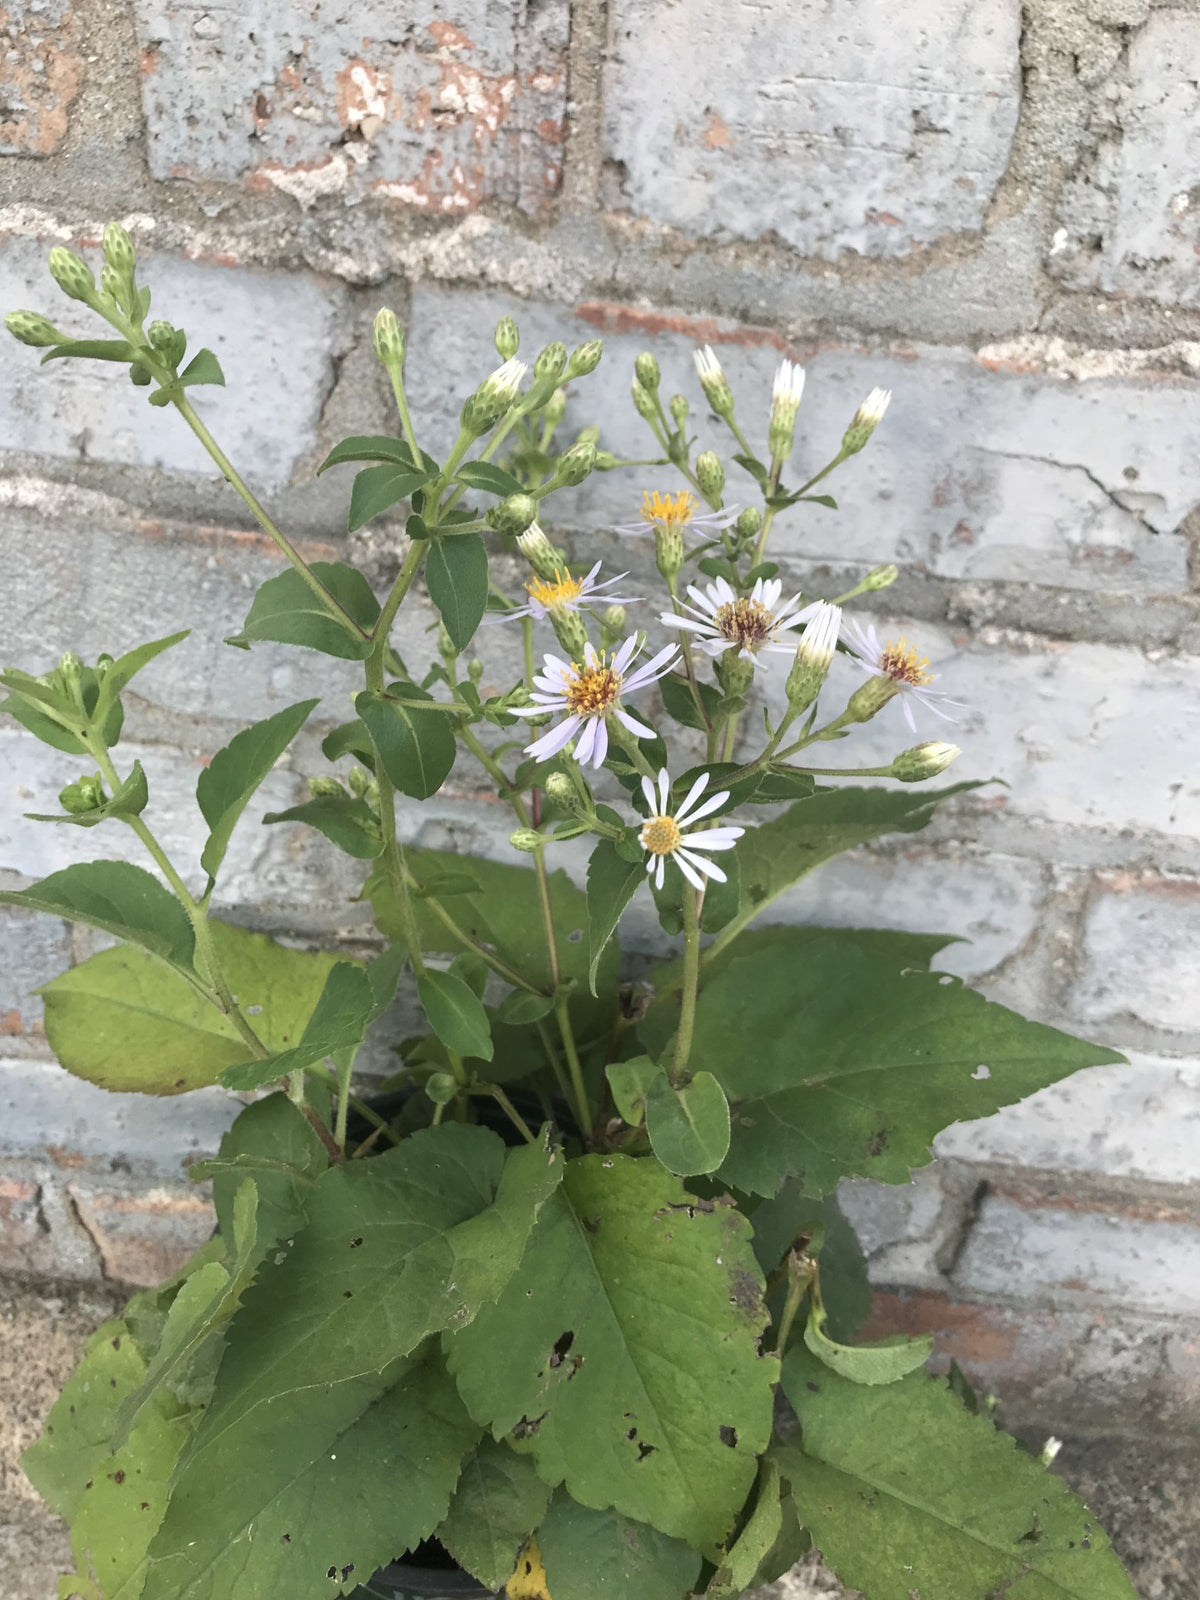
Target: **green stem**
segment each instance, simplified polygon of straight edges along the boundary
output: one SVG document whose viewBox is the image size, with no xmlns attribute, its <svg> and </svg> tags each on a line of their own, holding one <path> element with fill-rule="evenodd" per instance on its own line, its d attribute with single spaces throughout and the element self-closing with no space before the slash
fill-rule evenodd
<svg viewBox="0 0 1200 1600">
<path fill-rule="evenodd" d="M 555 1014 L 567 1060 L 573 1094 L 575 1112 L 582 1136 L 586 1141 L 591 1127 L 591 1115 L 581 1063 L 575 1041 L 566 996 L 559 996 L 555 1003 Z"/>
<path fill-rule="evenodd" d="M 403 379 L 403 362 L 387 362 L 388 371 L 405 439 L 409 446 L 415 461 L 420 462 L 420 455 L 410 414 Z"/>
<path fill-rule="evenodd" d="M 676 1039 L 674 1062 L 670 1074 L 671 1083 L 677 1087 L 686 1082 L 686 1070 L 693 1038 L 699 981 L 700 957 L 700 908 L 703 898 L 703 891 L 697 891 L 685 884 L 683 895 L 684 932 L 685 937 L 680 1019 Z"/>
<path fill-rule="evenodd" d="M 487 1095 L 495 1099 L 514 1126 L 528 1144 L 537 1144 L 537 1139 L 501 1087 L 493 1084 L 482 1084 L 471 1087 L 469 1093 Z"/>
<path fill-rule="evenodd" d="M 705 729 L 710 732 L 712 725 L 701 696 L 692 653 L 689 629 L 679 629 L 680 645 L 687 678 L 695 706 Z M 667 581 L 673 609 L 676 615 L 682 615 L 682 610 L 678 595 L 678 577 L 673 575 Z"/>
<path fill-rule="evenodd" d="M 638 738 L 623 726 L 617 718 L 612 717 L 607 720 L 610 734 L 640 773 L 655 781 L 657 775 L 640 748 Z"/>
<path fill-rule="evenodd" d="M 768 507 L 766 511 L 755 550 L 752 568 L 760 564 L 763 558 L 768 536 L 775 516 L 774 508 Z"/>
<path fill-rule="evenodd" d="M 292 544 L 277 526 L 226 456 L 188 400 L 181 396 L 172 399 L 172 403 L 255 518 L 312 591 L 319 597 L 323 606 L 337 615 L 353 631 L 363 637 L 368 636 L 320 581 Z"/>
<path fill-rule="evenodd" d="M 557 991 L 561 983 L 561 972 L 553 910 L 543 848 L 533 852 L 533 861 L 537 883 L 540 910 L 545 934 L 552 989 Z"/>
<path fill-rule="evenodd" d="M 548 1026 L 543 1020 L 539 1020 L 535 1025 L 552 1071 L 560 1094 L 565 1102 L 570 1106 L 572 1095 L 569 1082 L 552 1040 Z"/>
<path fill-rule="evenodd" d="M 815 1265 L 806 1257 L 802 1257 L 794 1249 L 789 1255 L 787 1263 L 788 1273 L 788 1289 L 778 1328 L 774 1346 L 775 1351 L 781 1358 L 785 1353 L 795 1319 L 801 1303 L 813 1280 Z"/>
<path fill-rule="evenodd" d="M 346 1103 L 368 1122 L 374 1129 L 372 1140 L 380 1134 L 386 1135 L 394 1145 L 402 1141 L 385 1119 L 357 1095 L 347 1092 Z M 336 1093 L 339 1088 L 339 1079 L 322 1063 L 308 1068 L 311 1072 Z"/>
</svg>

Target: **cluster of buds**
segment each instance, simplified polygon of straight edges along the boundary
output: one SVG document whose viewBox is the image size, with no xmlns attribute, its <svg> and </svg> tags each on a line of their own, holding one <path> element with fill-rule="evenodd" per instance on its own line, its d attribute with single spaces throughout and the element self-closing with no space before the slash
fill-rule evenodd
<svg viewBox="0 0 1200 1600">
<path fill-rule="evenodd" d="M 68 785 L 58 794 L 59 802 L 64 811 L 72 815 L 83 815 L 99 809 L 108 801 L 101 774 L 82 775 L 76 782 Z"/>
</svg>

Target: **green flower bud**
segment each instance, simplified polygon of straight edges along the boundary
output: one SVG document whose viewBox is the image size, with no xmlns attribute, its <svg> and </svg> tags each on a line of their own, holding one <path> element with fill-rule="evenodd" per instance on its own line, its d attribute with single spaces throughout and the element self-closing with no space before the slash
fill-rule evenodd
<svg viewBox="0 0 1200 1600">
<path fill-rule="evenodd" d="M 600 436 L 600 428 L 595 425 L 589 425 L 579 430 L 573 444 L 597 444 Z"/>
<path fill-rule="evenodd" d="M 139 387 L 149 386 L 153 381 L 151 373 L 142 363 L 135 361 L 130 364 L 129 371 L 129 377 L 132 384 Z"/>
<path fill-rule="evenodd" d="M 597 339 L 581 343 L 571 355 L 566 374 L 568 378 L 586 375 L 593 371 L 600 362 L 603 351 L 603 342 Z"/>
<path fill-rule="evenodd" d="M 681 394 L 676 394 L 671 396 L 669 403 L 669 410 L 678 428 L 682 428 L 686 422 L 690 412 L 690 406 L 685 396 Z"/>
<path fill-rule="evenodd" d="M 882 590 L 894 584 L 899 575 L 898 569 L 893 563 L 871 570 L 862 581 L 861 586 L 863 590 L 873 591 Z"/>
<path fill-rule="evenodd" d="M 550 619 L 559 641 L 571 661 L 583 661 L 588 641 L 588 636 L 585 624 L 577 611 L 563 609 L 557 606 L 550 609 Z"/>
<path fill-rule="evenodd" d="M 574 784 L 567 774 L 557 770 L 547 777 L 544 787 L 545 795 L 558 805 L 575 809 L 578 805 L 578 795 Z"/>
<path fill-rule="evenodd" d="M 373 324 L 373 347 L 378 360 L 386 366 L 399 365 L 404 361 L 405 339 L 404 332 L 394 312 L 388 308 L 381 308 L 376 314 Z"/>
<path fill-rule="evenodd" d="M 81 257 L 66 247 L 56 246 L 50 251 L 48 261 L 50 273 L 62 291 L 71 298 L 88 303 L 95 299 L 96 289 L 93 273 Z"/>
<path fill-rule="evenodd" d="M 603 650 L 612 650 L 624 636 L 627 614 L 624 605 L 614 604 L 607 607 L 602 617 L 602 630 L 601 645 Z"/>
<path fill-rule="evenodd" d="M 842 449 L 844 454 L 855 454 L 863 448 L 882 419 L 890 402 L 891 392 L 877 387 L 868 396 L 856 412 L 843 438 Z"/>
<path fill-rule="evenodd" d="M 563 376 L 567 363 L 568 355 L 565 345 L 559 341 L 546 346 L 537 356 L 534 366 L 535 377 L 539 379 L 552 378 L 556 380 Z"/>
<path fill-rule="evenodd" d="M 353 795 L 358 798 L 362 798 L 367 794 L 372 782 L 372 775 L 360 767 L 355 766 L 348 774 L 348 784 Z"/>
<path fill-rule="evenodd" d="M 892 764 L 892 776 L 901 781 L 911 783 L 920 782 L 940 774 L 961 754 L 960 747 L 940 741 L 928 741 L 906 750 L 895 757 Z"/>
<path fill-rule="evenodd" d="M 92 775 L 83 775 L 76 782 L 65 787 L 59 794 L 58 798 L 63 810 L 73 815 L 81 815 L 99 809 L 107 800 L 101 775 L 97 773 Z"/>
<path fill-rule="evenodd" d="M 123 279 L 131 282 L 137 260 L 132 239 L 127 230 L 119 222 L 110 222 L 104 227 L 103 238 L 103 251 L 106 264 Z"/>
<path fill-rule="evenodd" d="M 822 602 L 818 610 L 806 625 L 801 635 L 792 667 L 786 681 L 786 693 L 790 707 L 795 715 L 805 711 L 817 697 L 824 683 L 835 653 L 841 618 L 840 608 Z"/>
<path fill-rule="evenodd" d="M 486 378 L 464 405 L 461 416 L 462 425 L 468 432 L 477 437 L 489 431 L 509 410 L 517 398 L 520 386 L 528 370 L 527 365 L 511 357 Z"/>
<path fill-rule="evenodd" d="M 100 285 L 102 292 L 110 297 L 118 306 L 125 307 L 129 281 L 106 262 L 101 268 L 100 275 Z"/>
<path fill-rule="evenodd" d="M 660 573 L 669 583 L 678 575 L 684 564 L 685 552 L 682 528 L 678 523 L 655 522 L 654 529 L 656 560 Z"/>
<path fill-rule="evenodd" d="M 538 576 L 553 583 L 565 565 L 565 557 L 562 552 L 552 545 L 537 522 L 533 521 L 524 532 L 517 535 L 516 541 L 518 548 Z"/>
<path fill-rule="evenodd" d="M 16 310 L 5 316 L 5 325 L 14 338 L 26 345 L 34 347 L 52 346 L 65 340 L 66 336 L 60 333 L 48 319 L 39 313 L 27 310 Z"/>
<path fill-rule="evenodd" d="M 701 491 L 710 503 L 719 508 L 725 485 L 726 479 L 724 467 L 718 456 L 713 451 L 704 451 L 696 458 L 695 472 Z"/>
<path fill-rule="evenodd" d="M 618 463 L 617 457 L 612 452 L 598 449 L 595 461 L 595 470 L 602 471 L 609 471 L 614 469 Z"/>
<path fill-rule="evenodd" d="M 334 797 L 341 798 L 346 796 L 347 792 L 340 781 L 336 778 L 328 775 L 317 775 L 306 780 L 311 798 Z"/>
<path fill-rule="evenodd" d="M 448 663 L 454 661 L 459 653 L 443 623 L 439 622 L 437 629 L 437 651 L 444 661 Z"/>
<path fill-rule="evenodd" d="M 573 444 L 558 460 L 555 470 L 555 477 L 562 484 L 572 486 L 582 483 L 594 468 L 596 455 L 596 445 L 589 440 Z"/>
<path fill-rule="evenodd" d="M 716 675 L 725 695 L 731 697 L 740 697 L 746 693 L 753 681 L 755 669 L 753 663 L 741 656 L 739 652 L 731 649 L 724 652 L 717 660 Z"/>
<path fill-rule="evenodd" d="M 901 684 L 892 677 L 882 674 L 871 677 L 851 695 L 846 710 L 847 720 L 865 722 L 872 718 L 900 692 Z"/>
<path fill-rule="evenodd" d="M 743 541 L 748 542 L 756 538 L 761 528 L 762 522 L 762 513 L 760 509 L 753 506 L 748 506 L 740 513 L 735 524 L 735 531 L 738 538 Z"/>
<path fill-rule="evenodd" d="M 492 506 L 487 513 L 488 524 L 496 531 L 511 536 L 520 535 L 535 522 L 538 510 L 538 502 L 533 496 L 525 493 L 511 495 Z"/>
<path fill-rule="evenodd" d="M 660 385 L 661 377 L 659 363 L 651 352 L 643 352 L 636 357 L 635 364 L 635 372 L 638 382 L 647 392 L 652 393 L 656 392 Z"/>
<path fill-rule="evenodd" d="M 517 325 L 512 317 L 505 315 L 496 324 L 494 335 L 494 345 L 502 360 L 507 360 L 515 356 L 519 348 L 520 337 Z"/>
<path fill-rule="evenodd" d="M 147 336 L 152 347 L 157 351 L 166 352 L 172 348 L 175 340 L 176 330 L 169 321 L 160 319 L 151 322 L 147 330 Z"/>
<path fill-rule="evenodd" d="M 60 658 L 57 668 L 57 674 L 64 691 L 72 697 L 79 698 L 82 680 L 83 664 L 79 656 L 71 652 L 66 652 Z"/>
<path fill-rule="evenodd" d="M 696 372 L 709 405 L 713 412 L 720 417 L 728 419 L 732 415 L 734 406 L 732 392 L 720 364 L 709 345 L 693 353 Z"/>
<path fill-rule="evenodd" d="M 527 853 L 533 853 L 541 849 L 546 842 L 542 835 L 535 830 L 526 828 L 514 830 L 510 837 L 509 842 L 516 850 Z"/>
<path fill-rule="evenodd" d="M 658 415 L 657 407 L 653 396 L 643 389 L 635 378 L 632 387 L 632 396 L 635 407 L 642 418 L 649 421 L 656 420 Z"/>
<path fill-rule="evenodd" d="M 481 680 L 484 673 L 484 664 L 479 658 L 475 657 L 468 662 L 467 669 L 467 675 L 469 680 L 474 684 L 478 684 Z"/>
<path fill-rule="evenodd" d="M 773 461 L 779 463 L 786 461 L 793 447 L 794 429 L 805 381 L 804 368 L 785 359 L 777 370 L 773 388 L 773 400 L 768 433 L 769 450 Z"/>
<path fill-rule="evenodd" d="M 439 1071 L 430 1074 L 424 1085 L 424 1091 L 433 1104 L 443 1106 L 452 1102 L 457 1094 L 457 1081 L 452 1073 Z"/>
<path fill-rule="evenodd" d="M 567 396 L 564 389 L 558 387 L 542 409 L 543 419 L 552 430 L 560 423 L 565 412 L 567 401 Z"/>
</svg>

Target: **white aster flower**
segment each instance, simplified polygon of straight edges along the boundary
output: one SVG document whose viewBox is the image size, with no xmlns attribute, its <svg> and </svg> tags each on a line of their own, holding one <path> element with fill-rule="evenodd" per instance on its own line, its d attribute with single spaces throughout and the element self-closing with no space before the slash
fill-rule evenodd
<svg viewBox="0 0 1200 1600">
<path fill-rule="evenodd" d="M 527 616 L 540 621 L 557 614 L 575 612 L 592 603 L 623 605 L 640 603 L 639 597 L 621 597 L 605 592 L 629 574 L 623 573 L 602 581 L 596 582 L 602 563 L 597 561 L 585 576 L 576 577 L 559 567 L 551 580 L 535 576 L 525 585 L 529 598 L 527 605 L 484 619 L 491 623 L 507 621 Z"/>
<path fill-rule="evenodd" d="M 659 532 L 678 532 L 681 536 L 689 530 L 708 535 L 729 526 L 738 518 L 737 507 L 713 511 L 700 512 L 700 501 L 687 490 L 676 493 L 664 495 L 657 491 L 643 493 L 642 521 L 632 524 L 615 526 L 613 531 L 625 535 L 644 535 Z"/>
<path fill-rule="evenodd" d="M 725 883 L 727 875 L 701 852 L 730 850 L 746 830 L 736 826 L 717 827 L 693 831 L 697 823 L 722 807 L 730 799 L 727 790 L 717 793 L 697 805 L 710 779 L 706 771 L 697 778 L 681 805 L 672 813 L 670 809 L 670 779 L 666 769 L 661 769 L 656 785 L 646 776 L 640 781 L 649 809 L 649 817 L 640 831 L 639 839 L 647 854 L 646 871 L 653 876 L 656 888 L 663 889 L 666 859 L 672 858 L 687 881 L 697 890 L 704 889 L 706 877 Z"/>
<path fill-rule="evenodd" d="M 853 420 L 854 424 L 874 429 L 882 419 L 890 403 L 891 391 L 875 386 L 859 407 Z"/>
<path fill-rule="evenodd" d="M 701 587 L 688 585 L 681 613 L 663 612 L 660 619 L 665 625 L 688 630 L 697 636 L 700 649 L 714 658 L 731 649 L 757 666 L 759 652 L 777 652 L 794 655 L 799 638 L 794 630 L 818 615 L 821 601 L 803 605 L 800 594 L 780 606 L 781 580 L 756 580 L 749 596 L 739 596 L 725 578 L 719 578 Z"/>
<path fill-rule="evenodd" d="M 561 751 L 570 740 L 577 738 L 576 756 L 580 763 L 600 768 L 608 750 L 607 718 L 612 714 L 637 738 L 653 737 L 654 730 L 623 710 L 620 697 L 648 686 L 669 671 L 679 654 L 677 645 L 669 645 L 633 671 L 628 670 L 641 648 L 636 635 L 626 639 L 614 654 L 598 653 L 590 643 L 586 646 L 583 663 L 570 663 L 549 654 L 544 655 L 545 672 L 534 677 L 533 706 L 512 711 L 518 716 L 531 716 L 546 712 L 566 712 L 564 719 L 524 750 L 538 760 L 547 760 Z"/>
<path fill-rule="evenodd" d="M 789 427 L 795 422 L 805 385 L 805 368 L 784 358 L 777 369 L 773 386 L 772 422 L 778 421 Z"/>
<path fill-rule="evenodd" d="M 864 626 L 851 619 L 844 622 L 843 635 L 855 663 L 868 677 L 885 676 L 898 685 L 898 695 L 909 729 L 917 731 L 912 708 L 913 700 L 950 723 L 957 720 L 941 709 L 938 702 L 960 709 L 962 705 L 944 693 L 930 688 L 934 676 L 928 670 L 928 658 L 918 657 L 916 650 L 903 637 L 881 644 L 874 624 Z"/>
</svg>

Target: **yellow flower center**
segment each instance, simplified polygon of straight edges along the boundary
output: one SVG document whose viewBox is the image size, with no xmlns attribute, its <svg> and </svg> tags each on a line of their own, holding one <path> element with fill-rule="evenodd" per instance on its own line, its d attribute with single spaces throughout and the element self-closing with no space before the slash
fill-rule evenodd
<svg viewBox="0 0 1200 1600">
<path fill-rule="evenodd" d="M 535 578 L 526 585 L 527 591 L 533 599 L 548 609 L 566 605 L 578 599 L 583 589 L 583 579 L 574 577 L 561 569 L 556 568 L 554 578 L 550 580 Z"/>
<path fill-rule="evenodd" d="M 756 646 L 762 643 L 769 635 L 774 622 L 774 614 L 757 601 L 743 597 L 723 605 L 715 612 L 714 623 L 724 637 L 742 646 Z"/>
<path fill-rule="evenodd" d="M 699 503 L 689 491 L 681 491 L 673 495 L 663 495 L 655 491 L 643 493 L 642 515 L 645 521 L 673 528 L 681 528 L 690 522 Z"/>
<path fill-rule="evenodd" d="M 909 645 L 906 639 L 901 638 L 887 643 L 880 657 L 879 672 L 898 682 L 920 687 L 932 682 L 934 675 L 926 670 L 928 666 L 928 657 L 918 657 L 915 648 Z"/>
<path fill-rule="evenodd" d="M 653 854 L 659 856 L 670 855 L 681 843 L 681 830 L 673 818 L 666 816 L 659 816 L 645 824 L 640 833 L 640 840 L 643 846 Z"/>
<path fill-rule="evenodd" d="M 605 665 L 602 657 L 596 667 L 582 667 L 577 663 L 572 664 L 573 677 L 566 686 L 564 691 L 569 714 L 586 717 L 603 715 L 618 701 L 621 684 L 620 676 L 611 665 Z"/>
</svg>

